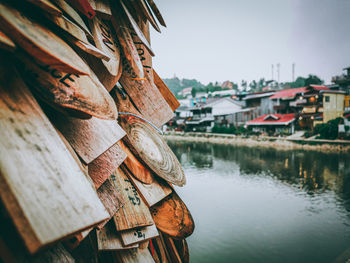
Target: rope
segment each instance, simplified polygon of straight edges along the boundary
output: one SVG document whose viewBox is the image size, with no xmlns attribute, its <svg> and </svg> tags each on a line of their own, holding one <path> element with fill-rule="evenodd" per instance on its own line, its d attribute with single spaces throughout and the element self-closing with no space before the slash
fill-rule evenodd
<svg viewBox="0 0 350 263">
<path fill-rule="evenodd" d="M 158 131 L 159 134 L 163 135 L 163 132 L 157 127 L 152 123 L 151 122 L 147 120 L 142 117 L 132 113 L 122 112 L 118 112 L 118 114 L 123 115 L 128 115 L 136 117 L 144 121 L 150 125 L 151 126 Z"/>
<path fill-rule="evenodd" d="M 146 80 L 146 78 L 139 78 L 125 77 L 128 79 L 139 81 Z"/>
</svg>

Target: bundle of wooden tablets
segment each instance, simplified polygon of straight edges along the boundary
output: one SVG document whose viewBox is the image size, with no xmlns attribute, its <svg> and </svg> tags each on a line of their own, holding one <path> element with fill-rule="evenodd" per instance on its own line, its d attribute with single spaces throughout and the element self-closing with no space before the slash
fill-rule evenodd
<svg viewBox="0 0 350 263">
<path fill-rule="evenodd" d="M 150 43 L 149 25 L 160 31 L 158 24 L 166 25 L 155 3 L 150 0 L 0 0 L 0 236 L 0 262 L 189 262 L 189 253 L 185 238 L 193 233 L 194 222 L 187 207 L 175 192 L 173 185 L 181 186 L 185 185 L 185 177 L 179 162 L 160 134 L 160 128 L 173 117 L 173 112 L 180 104 L 151 66 L 153 53 Z"/>
</svg>

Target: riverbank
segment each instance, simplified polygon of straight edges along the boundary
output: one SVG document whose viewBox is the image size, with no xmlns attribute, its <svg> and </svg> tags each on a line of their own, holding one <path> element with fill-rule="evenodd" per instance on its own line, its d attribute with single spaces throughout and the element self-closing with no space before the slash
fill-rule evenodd
<svg viewBox="0 0 350 263">
<path fill-rule="evenodd" d="M 246 136 L 225 134 L 203 133 L 191 132 L 189 133 L 167 133 L 164 135 L 166 140 L 178 141 L 207 142 L 217 144 L 246 146 L 251 147 L 265 147 L 276 148 L 282 150 L 299 149 L 326 152 L 335 152 L 350 153 L 350 141 L 342 140 L 334 140 L 312 139 L 280 137 L 256 136 Z"/>
</svg>

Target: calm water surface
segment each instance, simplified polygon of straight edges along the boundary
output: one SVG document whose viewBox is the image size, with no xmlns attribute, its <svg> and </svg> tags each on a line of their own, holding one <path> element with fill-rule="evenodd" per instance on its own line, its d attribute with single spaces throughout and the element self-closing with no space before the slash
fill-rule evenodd
<svg viewBox="0 0 350 263">
<path fill-rule="evenodd" d="M 349 155 L 321 153 L 301 150 L 285 151 L 270 149 L 228 146 L 199 143 L 170 142 L 169 144 L 183 165 L 187 178 L 187 185 L 183 188 L 176 188 L 179 194 L 187 204 L 196 222 L 195 232 L 188 240 L 192 262 L 333 262 L 336 258 L 350 247 L 350 168 Z"/>
</svg>

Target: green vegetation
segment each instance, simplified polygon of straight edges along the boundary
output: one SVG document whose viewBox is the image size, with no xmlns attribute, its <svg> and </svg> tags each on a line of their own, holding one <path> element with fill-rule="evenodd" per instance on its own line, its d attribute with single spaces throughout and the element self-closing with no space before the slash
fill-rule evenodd
<svg viewBox="0 0 350 263">
<path fill-rule="evenodd" d="M 315 130 L 315 134 L 319 134 L 319 136 L 315 138 L 320 139 L 329 139 L 333 140 L 337 138 L 338 136 L 338 125 L 343 121 L 342 118 L 336 118 L 336 119 L 328 121 L 327 123 L 321 124 L 316 125 Z"/>
</svg>

